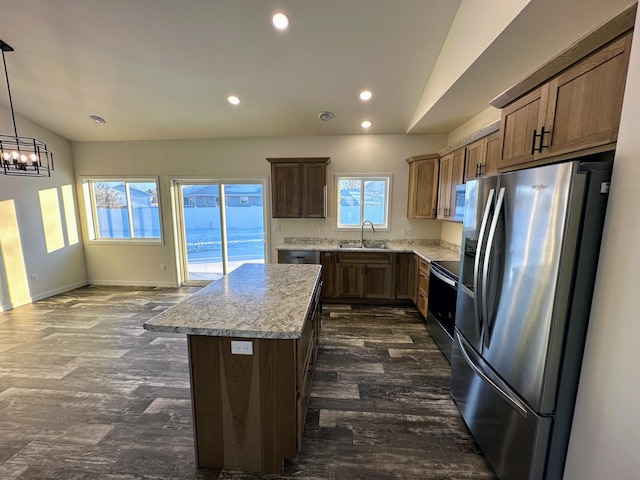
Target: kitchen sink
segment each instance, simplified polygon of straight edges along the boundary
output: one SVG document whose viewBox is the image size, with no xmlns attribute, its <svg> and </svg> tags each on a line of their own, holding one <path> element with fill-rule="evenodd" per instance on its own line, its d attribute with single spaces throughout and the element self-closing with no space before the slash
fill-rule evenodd
<svg viewBox="0 0 640 480">
<path fill-rule="evenodd" d="M 388 250 L 389 246 L 383 242 L 368 242 L 363 244 L 357 243 L 339 243 L 338 246 L 339 248 L 354 249 L 379 249 Z"/>
</svg>

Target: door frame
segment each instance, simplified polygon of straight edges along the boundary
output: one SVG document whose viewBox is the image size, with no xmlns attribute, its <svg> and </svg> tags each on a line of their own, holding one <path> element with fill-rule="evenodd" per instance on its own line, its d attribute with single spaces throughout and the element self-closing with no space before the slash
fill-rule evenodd
<svg viewBox="0 0 640 480">
<path fill-rule="evenodd" d="M 188 280 L 188 261 L 186 247 L 183 210 L 184 208 L 183 199 L 180 193 L 180 186 L 185 185 L 218 185 L 220 197 L 220 214 L 223 272 L 227 275 L 228 262 L 226 240 L 226 228 L 225 201 L 222 194 L 224 185 L 243 184 L 258 184 L 262 185 L 264 256 L 264 263 L 270 263 L 270 209 L 270 198 L 267 177 L 230 178 L 220 177 L 192 178 L 186 177 L 170 177 L 170 183 L 172 210 L 172 220 L 174 237 L 176 269 L 178 276 L 178 286 L 204 286 L 212 282 L 208 280 Z"/>
</svg>

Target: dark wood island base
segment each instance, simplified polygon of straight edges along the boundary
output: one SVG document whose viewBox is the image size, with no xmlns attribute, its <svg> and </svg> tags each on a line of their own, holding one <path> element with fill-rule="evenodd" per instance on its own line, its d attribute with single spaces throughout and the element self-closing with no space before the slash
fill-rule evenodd
<svg viewBox="0 0 640 480">
<path fill-rule="evenodd" d="M 244 339 L 189 335 L 188 340 L 196 462 L 198 467 L 219 468 L 281 474 L 284 469 L 284 459 L 296 457 L 300 446 L 317 346 L 317 330 L 314 326 L 319 326 L 319 316 L 315 321 L 307 320 L 312 336 L 306 347 L 301 340 L 269 339 L 252 339 L 253 355 L 231 354 L 231 341 L 248 341 Z"/>
<path fill-rule="evenodd" d="M 299 265 L 245 264 L 144 324 L 145 329 L 169 333 L 187 333 L 196 467 L 280 474 L 284 473 L 284 460 L 297 458 L 301 443 L 318 346 L 321 318 L 321 265 Z"/>
</svg>

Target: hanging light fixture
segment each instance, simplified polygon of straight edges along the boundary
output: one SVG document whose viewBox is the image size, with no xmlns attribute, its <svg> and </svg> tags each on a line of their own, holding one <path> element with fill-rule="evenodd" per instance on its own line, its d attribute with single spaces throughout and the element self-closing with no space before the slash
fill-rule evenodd
<svg viewBox="0 0 640 480">
<path fill-rule="evenodd" d="M 51 176 L 51 172 L 54 168 L 53 163 L 53 156 L 52 152 L 48 151 L 45 144 L 34 138 L 18 136 L 15 119 L 5 57 L 5 52 L 15 51 L 12 47 L 0 40 L 0 48 L 2 51 L 2 56 L 7 86 L 10 110 L 13 123 L 14 132 L 14 136 L 4 135 L 0 135 L 0 164 L 2 171 L 5 175 L 40 176 Z"/>
</svg>

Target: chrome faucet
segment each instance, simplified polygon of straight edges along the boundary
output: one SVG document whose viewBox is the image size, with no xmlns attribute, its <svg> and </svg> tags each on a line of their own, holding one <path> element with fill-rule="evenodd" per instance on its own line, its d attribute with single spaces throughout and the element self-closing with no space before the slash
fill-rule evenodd
<svg viewBox="0 0 640 480">
<path fill-rule="evenodd" d="M 368 223 L 371 225 L 372 232 L 375 233 L 375 230 L 374 225 L 371 221 L 367 220 L 366 220 L 362 222 L 361 229 L 361 241 L 360 245 L 362 249 L 363 245 L 364 239 L 364 226 L 367 222 Z"/>
</svg>

